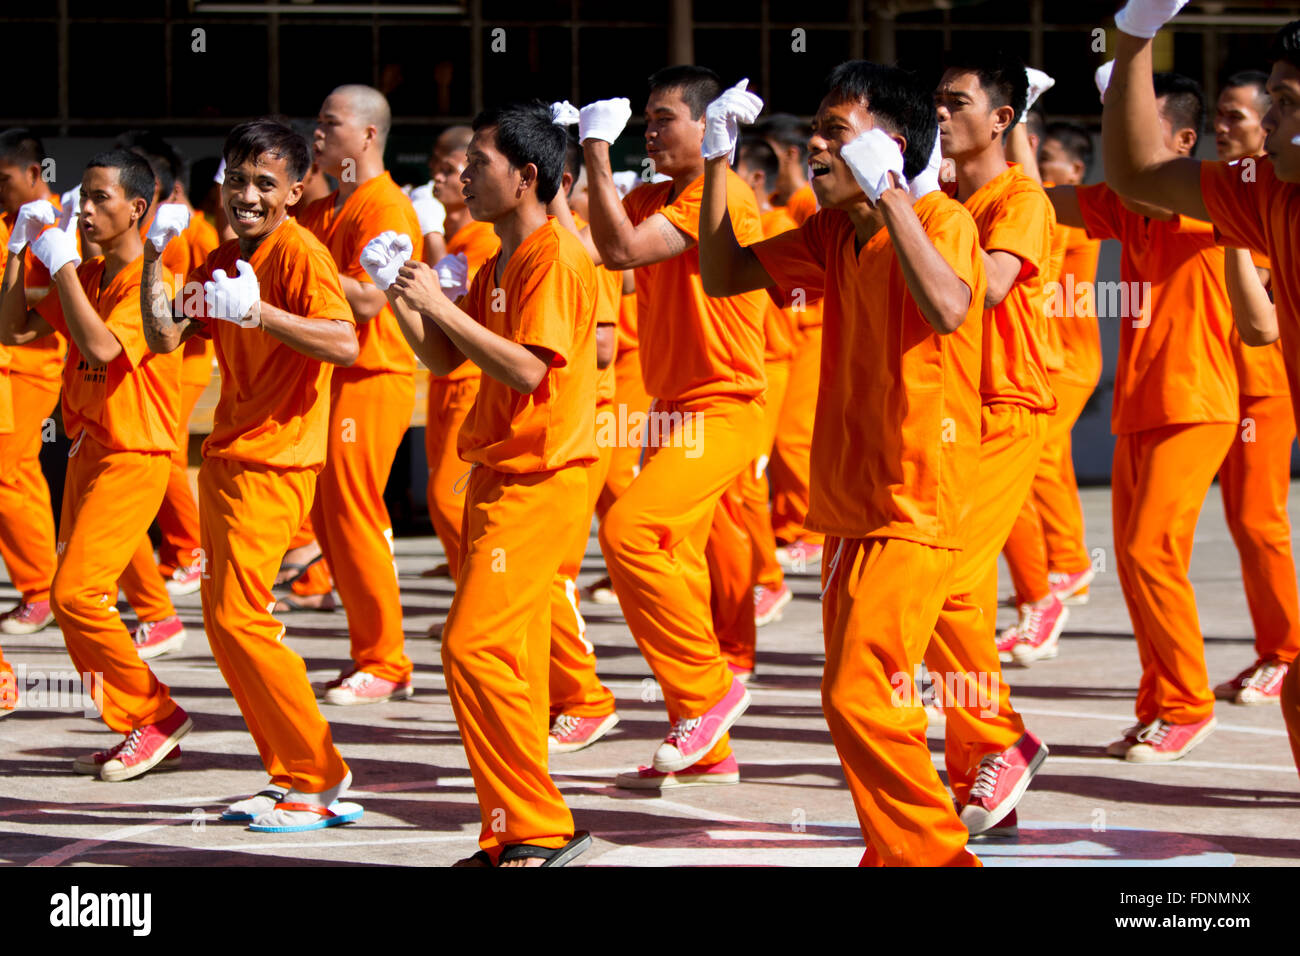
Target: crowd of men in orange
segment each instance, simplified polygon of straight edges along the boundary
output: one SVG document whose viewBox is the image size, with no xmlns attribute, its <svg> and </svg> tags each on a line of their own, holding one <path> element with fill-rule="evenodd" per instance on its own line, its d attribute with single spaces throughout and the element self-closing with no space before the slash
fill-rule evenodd
<svg viewBox="0 0 1300 956">
<path fill-rule="evenodd" d="M 1055 658 L 1070 606 L 1085 603 L 1093 572 L 1071 460 L 1070 432 L 1102 374 L 1095 276 L 1101 239 L 1122 242 L 1120 337 L 1112 413 L 1114 557 L 1142 662 L 1135 721 L 1107 751 L 1135 764 L 1178 760 L 1214 731 L 1214 700 L 1280 704 L 1300 763 L 1300 614 L 1286 509 L 1300 330 L 1300 20 L 1279 30 L 1270 49 L 1271 73 L 1239 73 L 1225 81 L 1213 123 L 1218 162 L 1191 159 L 1207 118 L 1200 86 L 1179 74 L 1152 73 L 1151 41 L 1181 0 L 1132 0 L 1117 16 L 1115 60 L 1099 69 L 1106 182 L 1085 187 L 1092 137 L 1029 110 L 1054 80 L 1003 53 L 950 59 L 936 90 L 899 68 L 852 60 L 833 69 L 810 129 L 700 66 L 673 66 L 651 76 L 644 114 L 653 181 L 614 171 L 610 152 L 633 113 L 629 99 L 504 105 L 438 137 L 426 185 L 403 190 L 384 168 L 389 104 L 371 87 L 339 86 L 323 102 L 311 142 L 275 118 L 242 123 L 227 136 L 215 182 L 187 185 L 177 153 L 150 133 L 130 133 L 89 162 L 76 190 L 50 193 L 42 144 L 24 129 L 0 135 L 5 252 L 0 320 L 0 552 L 21 602 L 0 620 L 4 634 L 33 634 L 54 623 L 120 744 L 74 761 L 74 770 L 114 782 L 177 766 L 193 722 L 147 663 L 186 639 L 171 597 L 200 591 L 205 633 L 270 778 L 222 815 L 265 833 L 321 829 L 362 818 L 321 704 L 368 705 L 412 696 L 385 483 L 416 398 L 417 360 L 427 368 L 428 507 L 457 587 L 440 635 L 444 675 L 483 812 L 480 849 L 462 865 L 566 865 L 589 846 L 548 773 L 549 756 L 591 746 L 618 722 L 579 608 L 576 579 L 594 516 L 609 577 L 586 596 L 617 602 L 662 692 L 670 728 L 647 764 L 617 776 L 618 787 L 650 790 L 741 781 L 728 731 L 748 706 L 758 627 L 777 619 L 792 595 L 782 575 L 820 569 L 826 654 L 822 705 L 865 836 L 864 864 L 979 865 L 967 843 L 1016 835 L 1016 807 L 1048 753 L 1014 708 L 1003 666 Z M 1257 659 L 1229 681 L 1211 686 L 1188 571 L 1195 520 L 1216 473 L 1240 553 Z M 347 617 L 353 666 L 315 689 L 277 614 L 332 607 L 336 589 Z M 39 458 L 60 391 L 69 451 L 57 534 Z M 221 388 L 194 495 L 187 475 L 188 421 L 216 363 Z M 927 712 L 909 691 L 922 661 L 945 722 L 946 787 L 926 745 Z M 999 553 L 1010 566 L 1018 624 L 996 633 Z M 11 666 L 0 661 L 0 716 L 20 708 Z M 138 619 L 129 630 L 116 611 L 120 589 Z"/>
</svg>

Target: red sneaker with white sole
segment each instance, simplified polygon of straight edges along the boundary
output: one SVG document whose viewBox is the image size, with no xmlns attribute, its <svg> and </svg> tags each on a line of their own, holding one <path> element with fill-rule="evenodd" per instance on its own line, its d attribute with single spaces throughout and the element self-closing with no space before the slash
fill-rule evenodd
<svg viewBox="0 0 1300 956">
<path fill-rule="evenodd" d="M 703 785 L 735 784 L 739 782 L 739 770 L 736 758 L 733 754 L 718 762 L 710 764 L 697 764 L 678 772 L 664 772 L 643 765 L 636 770 L 617 774 L 616 786 L 623 789 L 640 790 L 660 790 L 686 786 Z"/>
<path fill-rule="evenodd" d="M 171 652 L 179 651 L 183 645 L 187 635 L 179 616 L 173 615 L 158 621 L 152 622 L 141 622 L 130 632 L 139 656 L 141 660 L 150 660 Z"/>
<path fill-rule="evenodd" d="M 196 593 L 200 590 L 202 577 L 201 564 L 187 567 L 177 567 L 166 577 L 165 586 L 169 594 L 173 596 L 184 596 Z"/>
<path fill-rule="evenodd" d="M 996 645 L 1000 663 L 1012 663 L 1014 659 L 1012 652 L 1019 639 L 1019 632 L 1017 626 L 1013 625 L 1002 632 L 996 639 Z"/>
<path fill-rule="evenodd" d="M 755 625 L 760 627 L 782 618 L 781 610 L 793 600 L 793 593 L 783 582 L 779 589 L 773 590 L 760 585 L 754 588 Z"/>
<path fill-rule="evenodd" d="M 1049 606 L 1022 605 L 1020 609 L 1020 621 L 1016 627 L 1017 639 L 1011 651 L 1013 660 L 1023 666 L 1039 660 L 1055 658 L 1058 654 L 1058 639 L 1069 616 L 1069 610 L 1054 595 Z"/>
<path fill-rule="evenodd" d="M 1065 605 L 1079 605 L 1086 604 L 1089 599 L 1088 593 L 1090 582 L 1096 577 L 1093 569 L 1089 568 L 1079 572 L 1048 572 L 1048 582 L 1053 594 Z"/>
<path fill-rule="evenodd" d="M 795 542 L 783 547 L 778 547 L 776 551 L 776 559 L 783 569 L 789 572 L 797 574 L 815 574 L 819 572 L 823 554 L 823 545 L 809 542 Z"/>
<path fill-rule="evenodd" d="M 617 713 L 596 717 L 582 717 L 562 713 L 554 718 L 548 736 L 548 750 L 551 754 L 576 752 L 590 746 L 620 722 Z"/>
<path fill-rule="evenodd" d="M 743 684 L 733 676 L 732 684 L 724 698 L 699 717 L 679 719 L 655 753 L 652 766 L 661 772 L 674 773 L 690 767 L 717 744 L 720 739 L 750 705 L 750 696 Z"/>
<path fill-rule="evenodd" d="M 618 599 L 613 589 L 612 582 L 609 577 L 605 577 L 593 583 L 584 589 L 586 598 L 593 603 L 602 605 L 613 606 L 619 604 Z"/>
<path fill-rule="evenodd" d="M 412 681 L 408 680 L 401 684 L 382 679 L 366 671 L 358 670 L 329 683 L 326 687 L 323 697 L 324 701 L 331 704 L 347 706 L 380 703 L 413 697 Z"/>
<path fill-rule="evenodd" d="M 8 664 L 0 665 L 0 718 L 11 715 L 18 706 L 18 694 L 16 677 L 14 672 Z"/>
<path fill-rule="evenodd" d="M 1174 724 L 1160 718 L 1145 727 L 1137 734 L 1135 744 L 1124 755 L 1125 761 L 1141 763 L 1169 762 L 1180 759 L 1207 738 L 1217 724 L 1216 718 L 1210 716 L 1198 722 L 1187 724 Z"/>
<path fill-rule="evenodd" d="M 171 716 L 160 722 L 137 728 L 130 733 L 122 744 L 112 750 L 112 756 L 100 766 L 100 779 L 110 782 L 119 782 L 143 775 L 163 761 L 192 729 L 193 725 L 185 711 L 177 707 Z"/>
<path fill-rule="evenodd" d="M 959 815 L 971 835 L 985 833 L 1012 812 L 1048 754 L 1048 748 L 1034 734 L 1026 732 L 1012 746 L 1001 752 L 988 754 L 982 759 L 967 802 Z"/>
<path fill-rule="evenodd" d="M 44 601 L 21 602 L 14 608 L 0 617 L 0 633 L 12 635 L 25 635 L 38 632 L 53 623 L 54 619 L 48 600 Z"/>
<path fill-rule="evenodd" d="M 1009 814 L 991 828 L 980 833 L 969 835 L 969 843 L 990 842 L 1017 839 L 1019 835 L 1017 810 L 1013 808 Z"/>
<path fill-rule="evenodd" d="M 1113 742 L 1107 746 L 1106 751 L 1108 756 L 1124 758 L 1129 750 L 1137 743 L 1138 734 L 1147 726 L 1141 723 L 1136 723 L 1123 731 L 1120 739 Z"/>
<path fill-rule="evenodd" d="M 112 748 L 73 759 L 73 768 L 75 773 L 99 776 L 104 764 L 111 760 L 116 758 L 124 746 L 126 741 L 124 740 Z M 182 757 L 180 746 L 176 745 L 154 768 L 155 772 L 179 769 Z"/>
<path fill-rule="evenodd" d="M 1216 698 L 1231 700 L 1234 704 L 1253 705 L 1280 702 L 1281 688 L 1288 671 L 1288 665 L 1277 661 L 1257 661 L 1232 679 L 1217 686 L 1214 691 Z"/>
</svg>

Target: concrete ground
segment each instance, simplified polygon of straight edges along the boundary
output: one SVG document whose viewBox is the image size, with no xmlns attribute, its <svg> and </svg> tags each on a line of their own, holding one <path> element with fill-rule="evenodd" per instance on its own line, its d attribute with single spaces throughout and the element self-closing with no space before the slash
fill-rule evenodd
<svg viewBox="0 0 1300 956">
<path fill-rule="evenodd" d="M 116 743 L 100 722 L 82 715 L 79 700 L 37 679 L 72 671 L 57 631 L 3 641 L 6 658 L 28 672 L 28 705 L 0 723 L 0 862 L 16 865 L 447 864 L 474 851 L 480 821 L 471 781 L 443 684 L 438 644 L 422 636 L 450 605 L 451 582 L 418 576 L 440 559 L 435 539 L 404 539 L 396 543 L 417 696 L 410 701 L 356 708 L 327 707 L 336 741 L 355 773 L 354 797 L 367 811 L 359 824 L 306 834 L 267 836 L 216 820 L 225 803 L 260 789 L 267 782 L 258 757 L 204 640 L 197 594 L 178 601 L 190 635 L 182 652 L 155 661 L 154 668 L 195 720 L 180 770 L 116 784 L 71 774 L 72 757 Z M 1300 860 L 1296 821 L 1300 788 L 1277 706 L 1218 706 L 1219 730 L 1192 755 L 1176 764 L 1143 767 L 1105 757 L 1104 746 L 1132 721 L 1139 662 L 1111 556 L 1108 489 L 1084 490 L 1089 539 L 1100 572 L 1089 605 L 1073 608 L 1059 659 L 1005 673 L 1025 722 L 1050 745 L 1051 755 L 1020 807 L 1020 841 L 978 849 L 988 865 L 1274 865 Z M 761 629 L 753 703 L 732 734 L 743 771 L 739 786 L 680 788 L 660 796 L 616 790 L 614 773 L 647 762 L 667 728 L 663 705 L 617 608 L 588 605 L 588 634 L 598 650 L 602 675 L 618 697 L 622 722 L 605 740 L 580 753 L 553 758 L 552 771 L 580 827 L 597 836 L 582 862 L 597 865 L 856 864 L 862 838 L 820 708 L 821 638 L 817 578 L 790 578 L 796 597 L 781 621 Z M 1250 623 L 1241 586 L 1241 571 L 1215 488 L 1205 502 L 1192 567 L 1212 682 L 1226 679 L 1253 660 Z M 312 680 L 327 680 L 349 661 L 344 615 L 337 613 L 286 615 L 287 639 L 304 657 Z M 594 537 L 580 583 L 587 584 L 603 571 Z M 931 723 L 929 743 L 942 767 L 942 724 Z M 0 594 L 6 605 L 16 594 L 6 584 Z"/>
</svg>

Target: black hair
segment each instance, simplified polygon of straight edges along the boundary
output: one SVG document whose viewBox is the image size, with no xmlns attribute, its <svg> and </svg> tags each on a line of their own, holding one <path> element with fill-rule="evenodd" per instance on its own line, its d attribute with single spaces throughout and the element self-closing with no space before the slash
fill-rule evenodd
<svg viewBox="0 0 1300 956">
<path fill-rule="evenodd" d="M 230 168 L 268 152 L 284 161 L 293 181 L 301 181 L 311 168 L 311 154 L 306 140 L 288 125 L 272 118 L 264 118 L 237 125 L 228 135 L 221 154 Z"/>
<path fill-rule="evenodd" d="M 1157 99 L 1164 98 L 1162 111 L 1171 122 L 1175 133 L 1188 127 L 1196 133 L 1198 139 L 1205 126 L 1206 103 L 1203 91 L 1199 83 L 1188 76 L 1170 72 L 1160 72 L 1153 76 L 1154 89 Z"/>
<path fill-rule="evenodd" d="M 1059 143 L 1064 151 L 1075 160 L 1082 161 L 1086 170 L 1091 166 L 1094 153 L 1093 140 L 1087 130 L 1075 124 L 1063 122 L 1055 122 L 1047 126 L 1042 139 L 1052 139 Z"/>
<path fill-rule="evenodd" d="M 25 167 L 32 165 L 42 165 L 47 157 L 42 141 L 27 128 L 13 128 L 0 133 L 0 159 L 9 164 Z"/>
<path fill-rule="evenodd" d="M 764 174 L 767 188 L 774 189 L 780 167 L 780 162 L 778 156 L 765 139 L 755 136 L 746 136 L 741 139 L 737 155 L 739 163 L 743 163 L 751 169 L 759 170 Z"/>
<path fill-rule="evenodd" d="M 127 200 L 141 199 L 145 201 L 145 214 L 152 203 L 155 186 L 155 176 L 150 164 L 140 153 L 120 147 L 95 154 L 87 164 L 85 169 L 98 168 L 112 168 L 117 170 L 119 182 Z"/>
<path fill-rule="evenodd" d="M 661 69 L 647 79 L 650 93 L 667 89 L 677 89 L 688 107 L 693 121 L 702 117 L 708 105 L 724 91 L 720 77 L 713 71 L 707 68 L 693 65 L 680 65 Z"/>
<path fill-rule="evenodd" d="M 1268 89 L 1269 76 L 1265 73 L 1257 70 L 1245 70 L 1234 73 L 1225 80 L 1222 85 L 1223 90 L 1248 87 L 1254 89 L 1256 98 L 1256 105 L 1261 108 L 1261 112 L 1267 111 L 1270 100 Z"/>
<path fill-rule="evenodd" d="M 583 152 L 581 147 L 573 136 L 566 135 L 564 166 L 564 172 L 568 172 L 576 183 L 583 168 Z"/>
<path fill-rule="evenodd" d="M 810 124 L 796 116 L 788 113 L 778 113 L 770 116 L 757 127 L 757 133 L 765 139 L 779 143 L 783 147 L 798 146 L 801 162 L 806 162 L 808 154 L 808 141 L 811 135 Z"/>
<path fill-rule="evenodd" d="M 155 133 L 145 130 L 130 130 L 121 134 L 114 140 L 113 147 L 131 150 L 147 160 L 158 182 L 161 198 L 165 199 L 170 195 L 177 180 L 184 182 L 185 173 L 183 160 L 177 150 Z"/>
<path fill-rule="evenodd" d="M 1281 27 L 1273 37 L 1266 58 L 1271 62 L 1286 62 L 1296 69 L 1300 69 L 1300 20 L 1294 20 Z"/>
<path fill-rule="evenodd" d="M 995 110 L 1010 105 L 1015 115 L 1014 123 L 1025 111 L 1028 94 L 1028 81 L 1023 61 L 1013 55 L 1000 50 L 952 55 L 946 64 L 946 69 L 975 74 L 989 101 L 990 108 Z"/>
<path fill-rule="evenodd" d="M 826 98 L 833 105 L 848 102 L 862 102 L 881 127 L 904 138 L 906 142 L 904 157 L 904 176 L 910 179 L 927 167 L 937 133 L 937 122 L 931 91 L 911 73 L 900 68 L 882 65 L 863 60 L 842 62 L 827 78 Z"/>
<path fill-rule="evenodd" d="M 537 186 L 537 199 L 543 203 L 549 203 L 559 191 L 564 170 L 565 147 L 569 137 L 565 128 L 552 121 L 549 105 L 538 100 L 482 111 L 473 121 L 472 128 L 476 133 L 485 128 L 495 127 L 496 149 L 503 154 L 513 168 L 518 170 L 531 163 L 538 169 Z"/>
</svg>

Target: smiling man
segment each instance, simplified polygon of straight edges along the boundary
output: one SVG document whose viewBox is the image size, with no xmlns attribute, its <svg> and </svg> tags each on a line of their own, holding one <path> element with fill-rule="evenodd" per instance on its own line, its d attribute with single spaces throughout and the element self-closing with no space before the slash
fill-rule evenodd
<svg viewBox="0 0 1300 956">
<path fill-rule="evenodd" d="M 277 832 L 316 829 L 359 818 L 360 807 L 335 802 L 352 780 L 312 692 L 302 658 L 283 642 L 285 627 L 271 615 L 272 585 L 286 548 L 311 507 L 317 476 L 325 459 L 332 365 L 350 365 L 359 353 L 353 317 L 328 250 L 286 212 L 299 198 L 311 160 L 306 142 L 291 129 L 273 120 L 258 120 L 233 128 L 224 145 L 223 205 L 236 238 L 222 244 L 191 272 L 175 305 L 161 281 L 157 256 L 150 242 L 139 290 L 148 346 L 155 352 L 172 353 L 194 334 L 213 338 L 222 385 L 212 432 L 204 444 L 198 483 L 202 548 L 208 565 L 201 589 L 205 628 L 213 653 L 243 715 L 271 781 L 266 789 L 229 807 L 223 819 L 253 821 L 253 828 Z"/>
</svg>

